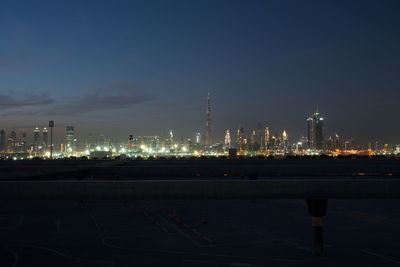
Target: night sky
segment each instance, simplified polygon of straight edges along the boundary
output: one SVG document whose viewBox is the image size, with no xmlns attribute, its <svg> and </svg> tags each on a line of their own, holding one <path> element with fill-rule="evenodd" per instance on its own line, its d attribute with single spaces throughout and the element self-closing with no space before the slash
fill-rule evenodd
<svg viewBox="0 0 400 267">
<path fill-rule="evenodd" d="M 337 132 L 344 137 L 358 139 L 365 142 L 378 140 L 390 143 L 400 143 L 399 103 L 400 97 L 400 1 L 337 1 L 283 1 L 245 1 L 223 0 L 199 1 L 111 1 L 56 1 L 2 1 L 0 8 L 0 128 L 10 129 L 45 125 L 49 119 L 55 119 L 59 140 L 66 124 L 75 125 L 77 136 L 84 138 L 90 133 L 105 134 L 120 140 L 130 135 L 159 135 L 173 129 L 176 136 L 193 137 L 196 132 L 205 132 L 207 91 L 211 92 L 214 139 L 222 140 L 224 130 L 242 126 L 249 132 L 258 122 L 280 133 L 285 129 L 292 141 L 306 133 L 306 119 L 317 107 L 325 118 L 327 135 Z"/>
</svg>

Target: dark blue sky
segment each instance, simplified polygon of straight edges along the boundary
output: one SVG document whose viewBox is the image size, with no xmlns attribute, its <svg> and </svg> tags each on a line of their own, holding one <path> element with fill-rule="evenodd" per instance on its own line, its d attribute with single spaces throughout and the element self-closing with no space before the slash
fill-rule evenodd
<svg viewBox="0 0 400 267">
<path fill-rule="evenodd" d="M 280 133 L 285 128 L 293 139 L 305 133 L 305 119 L 317 106 L 326 119 L 326 134 L 337 131 L 342 135 L 368 141 L 380 140 L 391 143 L 400 142 L 399 104 L 400 100 L 400 1 L 265 1 L 235 1 L 231 0 L 193 1 L 57 1 L 3 1 L 0 10 L 0 115 L 0 128 L 25 127 L 36 124 L 44 124 L 50 119 L 55 119 L 57 125 L 74 124 L 78 135 L 83 137 L 90 132 L 111 135 L 121 139 L 129 134 L 160 134 L 173 128 L 178 136 L 192 137 L 196 131 L 204 132 L 207 90 L 212 94 L 215 139 L 222 139 L 224 130 L 244 126 L 248 131 L 259 122 Z"/>
</svg>

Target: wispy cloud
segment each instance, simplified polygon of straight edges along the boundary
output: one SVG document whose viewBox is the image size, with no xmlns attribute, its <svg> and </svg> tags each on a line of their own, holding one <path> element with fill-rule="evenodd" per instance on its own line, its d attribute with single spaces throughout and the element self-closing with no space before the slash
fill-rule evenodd
<svg viewBox="0 0 400 267">
<path fill-rule="evenodd" d="M 153 97 L 143 91 L 140 86 L 133 84 L 118 84 L 101 89 L 91 90 L 77 98 L 71 99 L 66 103 L 58 105 L 53 109 L 51 111 L 52 114 L 65 115 L 72 115 L 104 110 L 114 110 L 132 107 L 135 105 L 149 101 L 153 99 Z"/>
<path fill-rule="evenodd" d="M 134 84 L 122 84 L 122 83 L 99 89 L 90 90 L 79 95 L 73 96 L 71 95 L 66 98 L 55 101 L 50 98 L 47 94 L 27 94 L 18 97 L 14 97 L 9 94 L 0 94 L 0 102 L 4 103 L 3 107 L 0 103 L 0 111 L 5 110 L 0 114 L 3 116 L 18 116 L 41 115 L 72 115 L 83 114 L 97 111 L 112 110 L 118 110 L 132 107 L 138 104 L 150 101 L 155 98 L 143 90 L 141 86 Z M 31 107 L 28 110 L 28 106 L 37 106 Z"/>
<path fill-rule="evenodd" d="M 24 93 L 20 93 L 11 91 L 6 93 L 0 93 L 0 110 L 5 110 L 17 108 L 37 106 L 51 104 L 55 102 L 47 93 L 38 93 L 34 92 Z"/>
</svg>

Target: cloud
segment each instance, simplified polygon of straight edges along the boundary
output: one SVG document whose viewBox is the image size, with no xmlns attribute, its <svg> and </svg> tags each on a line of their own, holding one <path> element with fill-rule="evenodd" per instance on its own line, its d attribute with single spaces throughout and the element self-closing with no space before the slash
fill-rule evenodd
<svg viewBox="0 0 400 267">
<path fill-rule="evenodd" d="M 149 101 L 153 99 L 153 97 L 142 90 L 140 86 L 133 84 L 118 84 L 101 89 L 91 90 L 84 94 L 78 97 L 69 99 L 66 103 L 55 106 L 50 112 L 51 114 L 62 115 L 73 115 L 105 110 L 115 110 L 133 107 L 135 105 Z"/>
<path fill-rule="evenodd" d="M 10 109 L 28 107 L 46 105 L 51 104 L 55 102 L 47 93 L 38 93 L 34 92 L 24 93 L 20 93 L 11 91 L 7 93 L 0 93 L 0 110 L 6 110 Z"/>
<path fill-rule="evenodd" d="M 110 110 L 118 110 L 132 107 L 138 104 L 150 101 L 155 98 L 144 91 L 141 86 L 134 84 L 124 84 L 120 83 L 101 89 L 90 90 L 79 95 L 75 96 L 71 95 L 62 99 L 55 101 L 46 94 L 30 93 L 19 95 L 12 93 L 4 94 L 0 94 L 0 110 L 2 116 L 38 116 L 42 115 L 46 116 L 51 115 L 75 115 L 99 111 Z"/>
</svg>

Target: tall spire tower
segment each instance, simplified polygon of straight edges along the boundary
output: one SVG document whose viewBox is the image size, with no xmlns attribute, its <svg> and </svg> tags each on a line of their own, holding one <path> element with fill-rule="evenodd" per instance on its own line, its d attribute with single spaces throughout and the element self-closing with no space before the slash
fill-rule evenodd
<svg viewBox="0 0 400 267">
<path fill-rule="evenodd" d="M 207 146 L 212 145 L 212 135 L 211 118 L 211 99 L 210 94 L 208 91 L 207 106 L 207 111 L 206 128 L 206 144 Z"/>
</svg>

